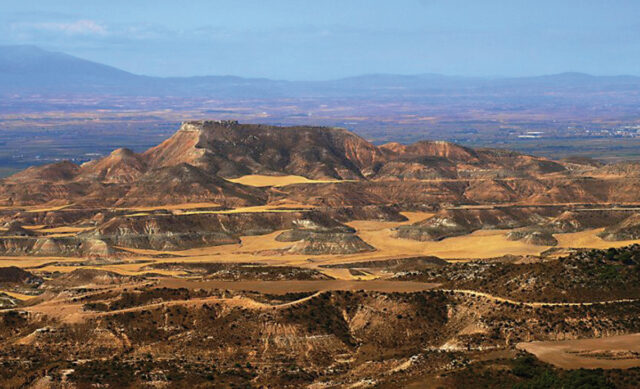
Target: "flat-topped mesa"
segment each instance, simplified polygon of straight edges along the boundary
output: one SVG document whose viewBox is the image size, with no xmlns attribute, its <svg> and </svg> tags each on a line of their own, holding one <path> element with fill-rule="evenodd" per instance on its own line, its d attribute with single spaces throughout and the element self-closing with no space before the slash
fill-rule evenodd
<svg viewBox="0 0 640 389">
<path fill-rule="evenodd" d="M 190 131 L 194 131 L 199 132 L 208 127 L 217 126 L 228 128 L 240 125 L 237 120 L 191 120 L 189 121 L 185 121 L 181 123 L 181 128 L 177 131 L 183 131 L 187 132 Z"/>
<path fill-rule="evenodd" d="M 210 173 L 225 177 L 237 177 L 249 174 L 281 175 L 285 174 L 298 175 L 313 179 L 361 179 L 373 173 L 372 167 L 377 163 L 384 161 L 384 155 L 378 148 L 360 137 L 344 129 L 304 126 L 282 127 L 254 124 L 241 124 L 236 121 L 189 121 L 183 123 L 179 131 L 166 141 L 142 154 L 153 168 L 185 163 L 196 166 Z"/>
<path fill-rule="evenodd" d="M 208 174 L 231 178 L 252 174 L 273 175 L 297 175 L 312 179 L 329 179 L 358 180 L 362 179 L 395 180 L 474 178 L 483 177 L 519 177 L 567 171 L 563 164 L 541 158 L 498 150 L 474 149 L 443 141 L 422 141 L 407 145 L 396 143 L 376 146 L 346 129 L 331 127 L 305 126 L 280 127 L 257 124 L 242 124 L 235 120 L 196 120 L 183 122 L 179 130 L 167 140 L 141 154 L 125 149 L 119 149 L 104 158 L 86 163 L 80 166 L 67 162 L 28 169 L 11 177 L 6 181 L 23 181 L 33 180 L 48 181 L 95 180 L 105 183 L 129 183 L 156 169 L 188 164 L 203 170 Z"/>
<path fill-rule="evenodd" d="M 360 191 L 362 205 L 380 204 L 408 196 L 418 202 L 427 191 L 418 188 L 416 193 L 405 193 L 414 182 L 435 181 L 434 185 L 452 180 L 459 181 L 458 185 L 434 190 L 440 200 L 457 201 L 514 201 L 526 197 L 528 201 L 549 202 L 547 197 L 536 199 L 531 196 L 546 193 L 557 195 L 569 192 L 563 187 L 551 192 L 548 187 L 562 185 L 547 180 L 574 177 L 595 167 L 564 163 L 498 149 L 475 149 L 441 141 L 422 141 L 407 145 L 396 143 L 377 146 L 348 130 L 334 127 L 302 126 L 279 127 L 259 124 L 243 124 L 233 120 L 198 120 L 185 122 L 170 138 L 140 154 L 127 149 L 118 149 L 106 157 L 80 165 L 65 162 L 30 168 L 5 179 L 0 186 L 0 205 L 29 205 L 57 201 L 91 204 L 144 204 L 162 198 L 162 203 L 186 202 L 194 200 L 222 204 L 262 204 L 269 196 L 264 189 L 250 189 L 226 180 L 247 175 L 282 175 L 301 176 L 313 180 L 385 181 L 376 191 L 363 193 L 364 183 L 354 182 L 302 189 L 315 198 L 320 191 L 337 198 L 352 197 L 355 190 Z M 584 199 L 600 198 L 596 187 L 582 188 L 580 182 L 572 180 L 573 193 L 584 193 Z M 504 178 L 524 178 L 534 180 L 528 187 L 516 187 L 521 183 L 496 180 Z M 611 202 L 634 191 L 626 191 L 608 191 Z M 411 181 L 402 187 L 390 184 L 398 181 Z M 624 175 L 637 169 L 617 169 Z"/>
</svg>

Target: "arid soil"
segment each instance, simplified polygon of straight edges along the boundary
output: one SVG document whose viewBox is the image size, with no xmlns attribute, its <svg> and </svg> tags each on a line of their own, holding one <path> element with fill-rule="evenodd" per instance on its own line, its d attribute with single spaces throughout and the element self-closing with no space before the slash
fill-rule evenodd
<svg viewBox="0 0 640 389">
<path fill-rule="evenodd" d="M 334 128 L 245 125 L 230 121 L 185 122 L 171 138 L 141 154 L 120 148 L 107 157 L 80 165 L 66 162 L 30 168 L 0 181 L 0 387 L 88 388 L 98 381 L 105 387 L 287 387 L 291 388 L 404 387 L 512 387 L 552 379 L 564 388 L 588 378 L 601 387 L 636 387 L 638 359 L 635 334 L 640 333 L 640 197 L 640 165 L 605 166 L 581 160 L 557 161 L 501 150 L 467 148 L 444 142 L 374 145 L 348 131 Z M 559 369 L 604 368 L 609 372 L 564 372 Z M 476 370 L 486 373 L 472 381 Z"/>
<path fill-rule="evenodd" d="M 564 369 L 576 369 L 580 368 L 593 369 L 624 369 L 640 366 L 640 334 L 633 334 L 598 338 L 544 342 L 531 342 L 518 344 L 517 347 L 533 354 L 542 361 Z"/>
<path fill-rule="evenodd" d="M 157 285 L 170 288 L 182 288 L 197 289 L 247 291 L 270 294 L 300 293 L 307 292 L 330 291 L 356 291 L 361 290 L 391 293 L 408 293 L 429 290 L 439 286 L 434 283 L 408 282 L 381 280 L 332 280 L 310 281 L 221 281 L 173 279 L 162 279 Z"/>
</svg>

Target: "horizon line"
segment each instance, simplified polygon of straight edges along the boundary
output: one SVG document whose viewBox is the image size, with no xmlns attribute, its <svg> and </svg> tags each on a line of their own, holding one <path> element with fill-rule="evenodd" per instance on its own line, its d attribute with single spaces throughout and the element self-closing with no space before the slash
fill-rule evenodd
<svg viewBox="0 0 640 389">
<path fill-rule="evenodd" d="M 640 75 L 626 73 L 618 74 L 597 74 L 585 72 L 577 70 L 568 70 L 551 73 L 540 73 L 528 75 L 512 76 L 514 75 L 469 75 L 449 74 L 433 72 L 411 73 L 376 72 L 353 74 L 335 78 L 321 79 L 317 80 L 301 79 L 292 80 L 288 79 L 272 78 L 264 76 L 251 76 L 232 74 L 197 74 L 185 76 L 163 76 L 132 72 L 113 65 L 111 65 L 85 58 L 62 51 L 46 49 L 34 44 L 0 44 L 0 48 L 32 48 L 46 53 L 59 54 L 71 57 L 75 59 L 89 62 L 98 65 L 107 67 L 136 76 L 163 79 L 184 79 L 197 78 L 220 77 L 239 78 L 249 80 L 260 80 L 297 83 L 295 82 L 317 83 L 339 81 L 368 77 L 382 77 L 386 76 L 405 77 L 415 77 L 428 76 L 474 80 L 502 80 L 517 79 L 536 78 L 569 75 L 583 76 L 597 78 L 622 78 L 627 77 L 640 78 Z"/>
</svg>

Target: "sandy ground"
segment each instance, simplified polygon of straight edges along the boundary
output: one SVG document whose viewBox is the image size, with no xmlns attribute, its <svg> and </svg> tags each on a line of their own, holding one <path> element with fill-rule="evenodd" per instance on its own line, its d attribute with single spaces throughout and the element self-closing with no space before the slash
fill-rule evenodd
<svg viewBox="0 0 640 389">
<path fill-rule="evenodd" d="M 323 183 L 344 182 L 339 180 L 312 180 L 302 176 L 290 175 L 277 176 L 259 175 L 247 175 L 237 178 L 228 178 L 227 180 L 232 182 L 250 186 L 260 187 L 273 186 L 283 186 L 302 183 L 306 184 L 313 183 Z"/>
<path fill-rule="evenodd" d="M 640 243 L 640 240 L 607 241 L 603 240 L 597 235 L 605 229 L 603 227 L 599 229 L 587 230 L 574 233 L 556 234 L 554 235 L 558 241 L 558 247 L 575 248 L 607 249 L 613 247 L 617 248 L 639 243 Z"/>
<path fill-rule="evenodd" d="M 36 212 L 45 212 L 63 210 L 61 209 L 67 208 L 73 205 L 74 204 L 68 204 L 64 205 L 59 205 L 47 207 L 35 208 L 26 208 L 26 211 L 35 213 Z"/>
<path fill-rule="evenodd" d="M 444 239 L 440 241 L 429 241 L 423 242 L 392 237 L 392 228 L 404 224 L 414 223 L 432 216 L 431 212 L 408 212 L 403 213 L 409 220 L 403 222 L 353 221 L 347 224 L 356 229 L 357 233 L 363 240 L 376 248 L 373 252 L 339 255 L 305 255 L 284 253 L 283 250 L 291 246 L 291 242 L 279 242 L 274 239 L 281 231 L 259 236 L 243 236 L 239 244 L 216 246 L 177 251 L 166 251 L 131 249 L 125 249 L 134 255 L 123 264 L 106 265 L 99 268 L 130 275 L 145 273 L 141 268 L 150 263 L 173 262 L 252 262 L 267 265 L 285 265 L 315 268 L 335 278 L 350 280 L 362 278 L 367 279 L 376 278 L 379 274 L 359 276 L 354 276 L 344 269 L 326 269 L 319 267 L 322 265 L 418 256 L 436 256 L 447 260 L 454 261 L 499 257 L 507 254 L 516 255 L 537 255 L 551 247 L 538 246 L 519 241 L 512 241 L 505 238 L 510 230 L 480 230 L 468 235 Z M 640 242 L 640 240 L 613 242 L 604 241 L 597 236 L 601 229 L 594 229 L 576 233 L 556 234 L 559 243 L 557 248 L 598 248 L 619 247 Z M 37 267 L 55 261 L 63 262 L 80 261 L 82 258 L 0 257 L 0 266 L 17 266 L 27 268 Z M 278 206 L 261 206 L 224 211 L 204 211 L 215 212 L 273 211 Z M 67 272 L 73 270 L 75 266 L 44 266 L 41 271 L 54 271 Z M 173 256 L 165 258 L 155 258 L 160 254 Z M 167 275 L 180 275 L 180 272 L 166 272 Z M 65 227 L 57 227 L 57 231 L 65 231 Z M 165 274 L 162 270 L 155 272 Z M 290 210 L 281 209 L 284 213 Z"/>
<path fill-rule="evenodd" d="M 37 296 L 28 295 L 2 290 L 0 290 L 0 294 L 4 293 L 5 294 L 16 299 L 21 300 L 27 300 L 35 297 Z"/>
<path fill-rule="evenodd" d="M 180 215 L 211 214 L 224 214 L 245 213 L 268 212 L 282 212 L 286 213 L 291 212 L 296 212 L 302 209 L 314 208 L 313 206 L 295 203 L 283 203 L 279 204 L 274 204 L 258 206 L 241 207 L 237 208 L 221 210 L 199 210 L 196 208 L 190 208 L 180 209 L 176 208 L 172 209 L 166 208 L 157 208 L 162 209 L 171 210 L 173 214 Z M 149 212 L 136 212 L 125 216 L 129 217 L 138 217 L 151 215 Z"/>
<path fill-rule="evenodd" d="M 170 205 L 152 206 L 140 207 L 118 208 L 114 208 L 117 210 L 140 211 L 138 212 L 161 210 L 182 210 L 204 208 L 208 208 L 219 207 L 220 205 L 216 203 L 208 202 L 203 202 L 199 203 L 185 203 Z"/>
<path fill-rule="evenodd" d="M 364 241 L 376 248 L 373 252 L 339 255 L 311 255 L 289 254 L 284 251 L 293 243 L 275 241 L 281 231 L 259 236 L 246 236 L 241 238 L 241 243 L 176 251 L 167 251 L 124 249 L 132 253 L 131 257 L 125 259 L 125 263 L 105 265 L 98 268 L 129 275 L 142 274 L 148 272 L 140 269 L 149 263 L 176 262 L 250 262 L 268 265 L 283 265 L 315 268 L 334 278 L 348 280 L 384 278 L 384 274 L 378 273 L 354 275 L 345 269 L 326 269 L 320 265 L 420 256 L 435 256 L 452 261 L 493 258 L 505 255 L 537 255 L 550 248 L 507 239 L 508 230 L 479 230 L 468 235 L 444 239 L 440 241 L 420 241 L 394 238 L 392 229 L 397 226 L 414 223 L 432 217 L 434 213 L 424 212 L 403 212 L 409 220 L 402 222 L 367 221 L 353 221 L 348 223 Z M 274 204 L 225 210 L 198 210 L 207 207 L 216 207 L 215 203 L 194 203 L 166 206 L 134 208 L 141 215 L 146 215 L 145 210 L 165 209 L 182 214 L 260 212 L 287 212 L 308 207 L 302 204 L 292 203 Z M 554 234 L 559 243 L 556 248 L 600 248 L 619 247 L 640 242 L 640 240 L 612 242 L 604 241 L 596 235 L 603 229 L 594 229 L 576 233 Z M 67 272 L 74 270 L 75 266 L 54 265 L 42 266 L 55 261 L 64 262 L 83 261 L 81 258 L 8 257 L 0 257 L 0 266 L 16 266 L 32 269 L 38 267 L 40 271 Z M 61 226 L 50 228 L 42 226 L 30 226 L 30 228 L 56 236 L 72 235 L 84 231 L 83 227 Z M 253 179 L 263 183 L 267 180 L 278 179 L 291 179 L 296 176 L 245 176 L 244 179 Z M 153 271 L 168 276 L 182 276 L 182 272 L 168 271 Z M 159 253 L 171 257 L 158 258 Z"/>
<path fill-rule="evenodd" d="M 392 237 L 392 232 L 388 229 L 369 231 L 359 231 L 359 236 L 366 242 L 377 248 L 380 255 L 372 255 L 377 258 L 386 257 L 419 256 L 435 256 L 445 259 L 490 258 L 497 257 L 507 254 L 520 255 L 534 255 L 549 247 L 534 246 L 520 241 L 511 241 L 506 238 L 508 231 L 500 230 L 479 230 L 468 235 L 444 239 L 440 241 L 427 241 L 423 242 L 409 239 L 400 239 Z"/>
<path fill-rule="evenodd" d="M 624 335 L 590 339 L 519 343 L 517 347 L 533 354 L 539 359 L 558 367 L 568 369 L 575 369 L 580 368 L 593 369 L 597 368 L 610 369 L 640 367 L 640 334 Z"/>
<path fill-rule="evenodd" d="M 291 204 L 286 206 L 280 205 L 267 205 L 259 206 L 241 207 L 227 210 L 209 211 L 186 211 L 180 214 L 190 215 L 188 214 L 225 214 L 244 213 L 267 212 L 297 212 L 299 209 L 312 208 L 312 206 L 300 204 Z"/>
<path fill-rule="evenodd" d="M 75 234 L 89 230 L 93 229 L 93 227 L 82 227 L 64 226 L 49 228 L 33 228 L 39 226 L 32 226 L 31 230 L 32 229 L 40 233 L 50 234 L 54 234 L 71 233 Z"/>
</svg>

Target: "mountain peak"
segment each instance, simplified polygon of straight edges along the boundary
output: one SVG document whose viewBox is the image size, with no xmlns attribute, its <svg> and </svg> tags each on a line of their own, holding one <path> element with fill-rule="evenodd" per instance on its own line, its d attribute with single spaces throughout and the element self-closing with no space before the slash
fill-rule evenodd
<svg viewBox="0 0 640 389">
<path fill-rule="evenodd" d="M 206 120 L 184 122 L 179 131 L 166 141 L 144 153 L 152 166 L 160 167 L 185 162 L 225 177 L 235 177 L 246 174 L 292 174 L 318 179 L 334 178 L 355 179 L 363 177 L 363 169 L 370 166 L 372 161 L 383 156 L 376 147 L 360 137 L 343 129 L 306 126 L 282 127 L 254 124 L 242 124 L 234 120 L 216 121 Z"/>
<path fill-rule="evenodd" d="M 109 155 L 116 157 L 125 158 L 136 156 L 135 155 L 135 154 L 131 149 L 125 148 L 119 148 L 115 150 Z"/>
<path fill-rule="evenodd" d="M 222 100 L 232 98 L 251 99 L 258 95 L 265 99 L 282 98 L 337 97 L 367 97 L 430 96 L 436 91 L 438 97 L 442 92 L 459 91 L 473 95 L 485 93 L 486 88 L 495 88 L 499 92 L 513 93 L 514 88 L 520 88 L 519 97 L 528 98 L 532 91 L 542 93 L 560 88 L 571 90 L 578 87 L 598 87 L 597 94 L 614 91 L 635 91 L 640 82 L 640 77 L 626 76 L 595 76 L 574 72 L 561 73 L 553 75 L 526 77 L 463 77 L 423 73 L 411 75 L 385 74 L 372 74 L 325 81 L 286 81 L 228 76 L 170 77 L 153 77 L 133 74 L 113 67 L 60 52 L 50 51 L 34 46 L 0 46 L 0 83 L 3 87 L 0 94 L 35 93 L 55 96 L 64 93 L 112 94 L 126 96 L 207 96 Z M 225 125 L 225 122 L 214 122 L 218 125 Z M 203 125 L 208 125 L 207 121 L 199 121 Z"/>
<path fill-rule="evenodd" d="M 127 148 L 120 148 L 115 150 L 109 155 L 101 159 L 88 162 L 82 165 L 82 177 L 94 177 L 103 182 L 113 183 L 130 182 L 134 181 L 147 170 L 146 164 L 140 155 Z"/>
</svg>

